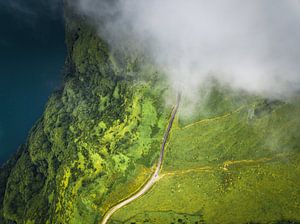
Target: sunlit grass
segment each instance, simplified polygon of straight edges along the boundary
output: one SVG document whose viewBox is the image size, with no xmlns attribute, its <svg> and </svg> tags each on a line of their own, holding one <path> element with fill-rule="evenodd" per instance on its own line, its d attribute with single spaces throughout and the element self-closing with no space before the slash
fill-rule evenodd
<svg viewBox="0 0 300 224">
<path fill-rule="evenodd" d="M 110 223 L 178 223 L 182 222 L 189 223 L 200 223 L 204 220 L 207 223 L 272 223 L 284 220 L 300 220 L 300 193 L 299 189 L 300 183 L 300 142 L 300 124 L 299 119 L 300 107 L 295 105 L 282 103 L 271 108 L 263 103 L 253 103 L 245 105 L 230 113 L 210 119 L 199 121 L 184 127 L 178 125 L 173 128 L 172 133 L 166 152 L 161 178 L 150 192 L 115 213 Z M 255 116 L 249 116 L 251 111 L 255 111 Z"/>
</svg>

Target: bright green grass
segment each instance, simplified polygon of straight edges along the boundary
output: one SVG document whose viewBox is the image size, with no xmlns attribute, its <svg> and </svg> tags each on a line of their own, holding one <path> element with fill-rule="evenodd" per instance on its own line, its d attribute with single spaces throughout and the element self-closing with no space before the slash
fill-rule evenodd
<svg viewBox="0 0 300 224">
<path fill-rule="evenodd" d="M 114 219 L 123 221 L 131 220 L 125 223 L 144 223 L 142 222 L 136 222 L 135 215 L 141 220 L 140 216 L 146 212 L 167 212 L 172 210 L 177 213 L 184 213 L 192 215 L 198 214 L 199 219 L 203 216 L 206 223 L 247 223 L 251 222 L 260 223 L 264 223 L 281 220 L 300 220 L 300 192 L 299 188 L 300 184 L 300 169 L 299 165 L 300 159 L 299 155 L 267 163 L 261 163 L 250 165 L 242 165 L 231 167 L 226 170 L 216 167 L 211 171 L 198 171 L 180 174 L 164 176 L 150 192 L 144 196 L 115 214 Z M 149 223 L 172 223 L 160 221 L 156 222 L 152 221 Z"/>
<path fill-rule="evenodd" d="M 152 189 L 147 194 L 115 213 L 110 223 L 201 223 L 201 219 L 206 223 L 274 223 L 291 220 L 300 222 L 300 135 L 300 124 L 299 119 L 300 107 L 289 104 L 266 105 L 262 103 L 257 105 L 247 105 L 232 113 L 213 119 L 200 121 L 185 128 L 174 127 L 166 152 L 165 161 L 162 172 L 162 177 Z M 255 111 L 255 116 L 251 116 L 251 111 Z M 180 214 L 184 216 L 176 219 Z"/>
<path fill-rule="evenodd" d="M 277 153 L 283 152 L 300 151 L 300 115 L 300 106 L 294 106 L 287 104 L 282 104 L 277 106 L 270 111 L 263 105 L 256 106 L 254 105 L 243 106 L 234 112 L 216 118 L 203 120 L 199 122 L 194 123 L 183 128 L 174 127 L 165 158 L 164 170 L 168 170 L 181 169 L 221 163 L 230 160 L 234 160 L 257 159 L 263 157 L 269 157 Z M 251 118 L 251 111 L 256 110 L 257 115 Z"/>
<path fill-rule="evenodd" d="M 203 219 L 201 215 L 202 214 L 197 213 L 192 215 L 183 213 L 178 213 L 171 211 L 160 212 L 160 211 L 154 211 L 149 212 L 145 212 L 138 215 L 133 218 L 129 218 L 128 220 L 124 221 L 119 221 L 115 220 L 110 223 L 116 224 L 125 223 L 142 223 L 146 224 L 159 223 L 193 223 L 198 224 L 203 223 Z"/>
</svg>

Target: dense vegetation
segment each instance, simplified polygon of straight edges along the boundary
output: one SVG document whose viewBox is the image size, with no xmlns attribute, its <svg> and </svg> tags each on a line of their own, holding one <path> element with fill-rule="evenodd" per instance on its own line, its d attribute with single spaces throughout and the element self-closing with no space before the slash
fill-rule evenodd
<svg viewBox="0 0 300 224">
<path fill-rule="evenodd" d="M 99 38 L 93 28 L 87 25 L 84 18 L 79 18 L 67 10 L 66 15 L 67 43 L 69 54 L 66 64 L 64 87 L 50 97 L 42 117 L 31 130 L 27 143 L 23 146 L 17 158 L 11 160 L 1 171 L 0 195 L 1 203 L 1 223 L 13 221 L 19 223 L 93 223 L 100 219 L 104 212 L 113 204 L 127 196 L 147 179 L 159 152 L 158 150 L 165 127 L 169 110 L 163 106 L 162 96 L 165 92 L 155 71 L 149 65 L 147 70 L 138 66 L 140 58 L 127 55 L 120 50 L 115 55 L 104 41 Z"/>
<path fill-rule="evenodd" d="M 65 67 L 65 81 L 63 87 L 49 98 L 44 114 L 31 130 L 26 144 L 22 145 L 17 154 L 0 169 L 0 223 L 98 223 L 109 208 L 133 194 L 147 181 L 151 174 L 158 157 L 160 146 L 169 117 L 171 108 L 164 105 L 164 95 L 170 94 L 163 76 L 159 74 L 147 59 L 136 52 L 120 48 L 111 48 L 98 36 L 93 28 L 87 24 L 86 19 L 75 15 L 72 10 L 66 9 L 66 42 L 68 49 L 68 56 Z M 299 187 L 300 165 L 300 103 L 295 99 L 288 103 L 261 99 L 242 92 L 235 92 L 212 81 L 198 94 L 204 97 L 194 108 L 193 116 L 178 116 L 171 133 L 166 152 L 161 178 L 147 194 L 115 213 L 110 223 L 289 223 L 300 221 L 300 194 Z M 183 98 L 180 113 L 184 115 L 186 106 L 183 92 Z"/>
</svg>

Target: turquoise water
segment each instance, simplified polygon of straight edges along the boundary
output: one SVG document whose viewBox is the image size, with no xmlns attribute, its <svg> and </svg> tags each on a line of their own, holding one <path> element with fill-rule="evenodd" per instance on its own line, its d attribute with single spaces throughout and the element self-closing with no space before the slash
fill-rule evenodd
<svg viewBox="0 0 300 224">
<path fill-rule="evenodd" d="M 16 151 L 20 144 L 25 142 L 30 129 L 43 112 L 45 104 L 51 92 L 59 88 L 62 82 L 62 72 L 66 51 L 64 41 L 64 31 L 61 6 L 60 4 L 50 7 L 43 1 L 42 5 L 32 1 L 19 1 L 21 8 L 18 5 L 18 0 L 0 3 L 0 110 L 0 165 L 4 162 Z"/>
</svg>

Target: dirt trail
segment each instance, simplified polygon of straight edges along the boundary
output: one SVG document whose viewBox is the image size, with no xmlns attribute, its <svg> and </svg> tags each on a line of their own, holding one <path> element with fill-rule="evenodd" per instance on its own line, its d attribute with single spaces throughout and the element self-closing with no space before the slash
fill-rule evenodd
<svg viewBox="0 0 300 224">
<path fill-rule="evenodd" d="M 181 97 L 180 93 L 179 95 L 178 93 L 176 105 L 173 108 L 170 120 L 166 131 L 165 132 L 160 152 L 159 160 L 156 167 L 155 171 L 147 183 L 135 194 L 129 198 L 121 202 L 110 209 L 105 215 L 102 221 L 101 220 L 101 224 L 106 224 L 114 213 L 118 210 L 135 200 L 143 195 L 150 190 L 150 189 L 155 183 L 159 178 L 159 172 L 160 172 L 163 161 L 165 148 L 167 140 L 169 135 L 178 109 Z"/>
</svg>

